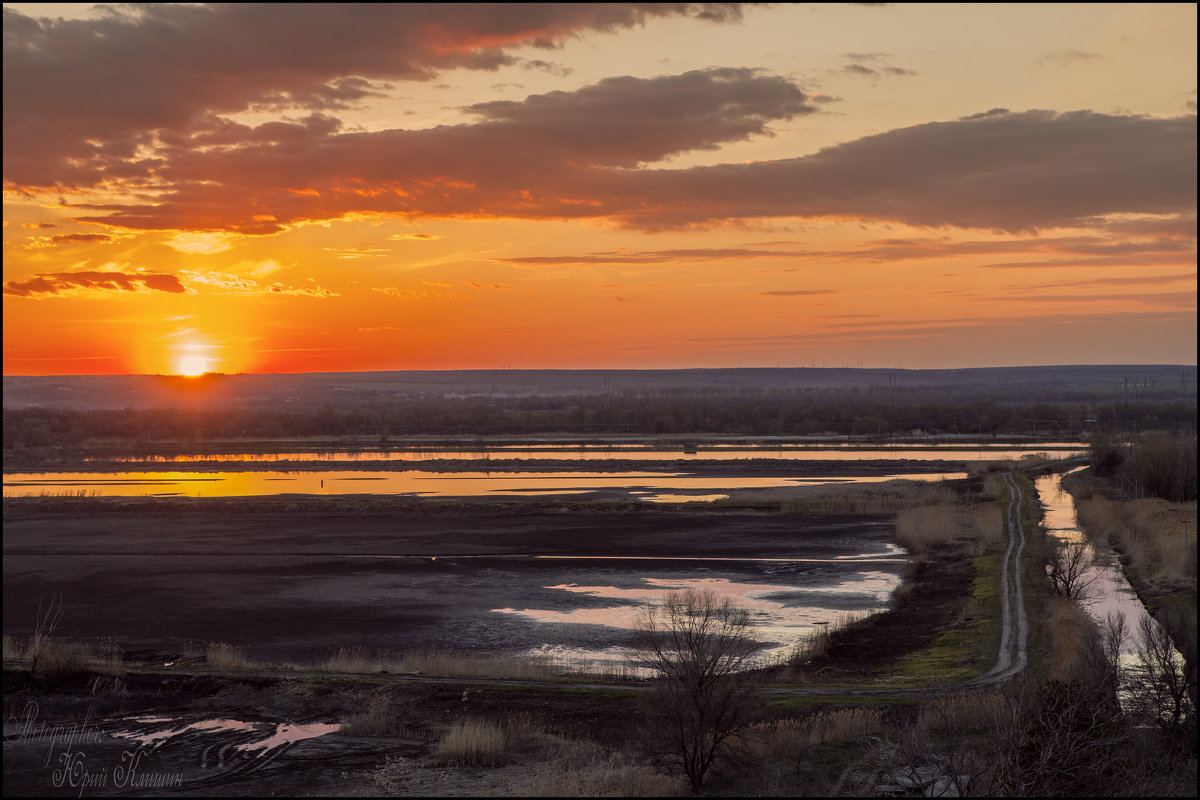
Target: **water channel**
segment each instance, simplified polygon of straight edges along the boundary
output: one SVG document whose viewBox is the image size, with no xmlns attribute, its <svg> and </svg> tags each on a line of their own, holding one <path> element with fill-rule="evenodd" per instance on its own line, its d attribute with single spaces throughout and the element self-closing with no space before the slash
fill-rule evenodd
<svg viewBox="0 0 1200 800">
<path fill-rule="evenodd" d="M 1111 547 L 1095 543 L 1079 528 L 1073 497 L 1062 488 L 1062 480 L 1065 475 L 1048 475 L 1038 479 L 1035 485 L 1044 509 L 1044 525 L 1048 534 L 1065 542 L 1085 544 L 1095 562 L 1084 575 L 1084 581 L 1089 583 L 1084 604 L 1085 609 L 1095 622 L 1103 626 L 1109 618 L 1119 614 L 1124 616 L 1126 635 L 1122 642 L 1121 665 L 1127 669 L 1136 663 L 1138 649 L 1142 646 L 1141 625 L 1149 613 L 1125 577 L 1117 556 Z"/>
<path fill-rule="evenodd" d="M 910 448 L 712 446 L 674 450 L 632 446 L 551 446 L 491 447 L 485 450 L 405 450 L 189 454 L 164 457 L 107 459 L 130 465 L 128 471 L 112 472 L 5 473 L 3 484 L 4 497 L 51 495 L 235 497 L 283 494 L 385 494 L 423 496 L 455 496 L 620 494 L 652 502 L 705 501 L 727 497 L 729 490 L 843 483 L 881 482 L 896 479 L 933 481 L 966 477 L 962 471 L 892 472 L 886 470 L 870 476 L 705 476 L 683 472 L 571 471 L 489 472 L 485 469 L 453 472 L 402 468 L 347 470 L 341 465 L 362 461 L 397 463 L 450 460 L 528 459 L 574 461 L 649 461 L 702 459 L 708 461 L 767 460 L 780 467 L 807 461 L 850 462 L 873 460 L 939 461 L 1014 460 L 1050 452 L 1064 458 L 1077 452 L 1079 445 L 1063 442 L 1021 447 L 984 445 Z M 199 462 L 257 464 L 293 461 L 279 471 L 171 471 L 164 466 Z M 309 465 L 322 462 L 340 465 L 338 470 L 312 469 Z"/>
</svg>

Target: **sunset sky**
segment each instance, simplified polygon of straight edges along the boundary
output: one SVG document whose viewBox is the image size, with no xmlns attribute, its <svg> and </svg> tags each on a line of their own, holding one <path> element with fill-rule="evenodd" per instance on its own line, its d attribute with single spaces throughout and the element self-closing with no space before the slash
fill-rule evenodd
<svg viewBox="0 0 1200 800">
<path fill-rule="evenodd" d="M 1196 363 L 1196 4 L 216 4 L 75 5 L 14 3 L 4 5 L 4 371 L 5 375 L 496 368 L 664 368 L 814 365 L 919 368 L 1084 363 Z"/>
</svg>

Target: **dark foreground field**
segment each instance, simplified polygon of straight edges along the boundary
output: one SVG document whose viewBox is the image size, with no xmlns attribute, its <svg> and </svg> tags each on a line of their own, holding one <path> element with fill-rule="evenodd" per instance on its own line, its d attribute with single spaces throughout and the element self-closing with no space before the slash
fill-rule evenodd
<svg viewBox="0 0 1200 800">
<path fill-rule="evenodd" d="M 832 558 L 854 552 L 882 552 L 891 536 L 890 526 L 874 520 L 804 518 L 774 513 L 691 511 L 630 504 L 319 501 L 192 500 L 85 500 L 72 512 L 70 502 L 6 501 L 4 541 L 5 635 L 31 636 L 40 604 L 61 596 L 66 612 L 59 633 L 88 639 L 117 638 L 127 650 L 163 650 L 164 658 L 183 641 L 229 643 L 258 659 L 311 662 L 342 646 L 399 651 L 426 648 L 497 651 L 528 649 L 547 641 L 546 624 L 511 614 L 489 613 L 498 608 L 568 610 L 591 605 L 612 606 L 614 601 L 548 588 L 565 584 L 632 586 L 648 569 L 663 577 L 699 577 L 795 586 L 799 597 L 807 585 L 824 585 L 855 574 L 863 565 L 831 563 L 699 562 L 683 559 Z M 549 640 L 600 647 L 625 643 L 612 627 L 564 624 Z M 869 569 L 895 574 L 904 565 L 884 562 Z"/>
<path fill-rule="evenodd" d="M 471 717 L 520 721 L 531 734 L 516 736 L 501 768 L 418 770 L 390 790 L 415 795 L 529 793 L 530 765 L 543 763 L 546 738 L 621 750 L 629 745 L 645 700 L 640 687 L 525 686 L 465 678 L 443 680 L 381 674 L 349 678 L 296 670 L 208 672 L 195 647 L 210 642 L 229 642 L 256 662 L 312 664 L 339 647 L 400 651 L 432 647 L 494 652 L 532 647 L 547 636 L 546 624 L 488 612 L 497 607 L 568 609 L 600 600 L 546 588 L 587 577 L 620 587 L 648 564 L 660 573 L 796 586 L 797 597 L 808 583 L 826 583 L 858 568 L 853 565 L 682 561 L 697 558 L 809 558 L 885 550 L 892 527 L 876 518 L 819 518 L 745 506 L 666 507 L 619 502 L 291 499 L 190 500 L 37 498 L 4 502 L 4 636 L 27 639 L 51 597 L 62 597 L 64 614 L 55 635 L 69 640 L 117 639 L 130 666 L 117 683 L 86 674 L 40 675 L 9 663 L 5 672 L 5 795 L 114 795 L 175 793 L 219 795 L 372 794 L 381 788 L 367 775 L 390 758 L 426 759 L 439 732 L 453 720 Z M 878 675 L 901 656 L 928 644 L 943 623 L 955 617 L 971 582 L 968 561 L 949 558 L 928 563 L 902 606 L 835 640 L 828 656 L 811 666 L 826 683 Z M 343 722 L 376 713 L 388 721 L 374 736 L 348 732 L 245 750 L 294 725 Z M 624 643 L 622 634 L 601 626 L 571 625 L 556 633 L 587 648 Z M 636 557 L 647 561 L 536 560 L 535 555 Z M 191 726 L 184 734 L 158 741 L 155 737 Z M 903 564 L 878 564 L 879 570 L 903 570 Z"/>
</svg>

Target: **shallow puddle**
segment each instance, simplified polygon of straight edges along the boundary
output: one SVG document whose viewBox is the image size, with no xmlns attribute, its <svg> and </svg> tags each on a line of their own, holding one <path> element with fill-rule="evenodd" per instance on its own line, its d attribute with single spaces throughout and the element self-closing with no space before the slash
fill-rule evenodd
<svg viewBox="0 0 1200 800">
<path fill-rule="evenodd" d="M 496 608 L 494 613 L 515 615 L 547 624 L 600 626 L 612 629 L 633 630 L 647 607 L 661 602 L 667 593 L 682 590 L 710 590 L 749 611 L 753 622 L 752 635 L 764 645 L 760 658 L 769 661 L 785 657 L 798 641 L 837 617 L 861 617 L 883 609 L 900 580 L 898 574 L 869 570 L 841 576 L 836 582 L 799 587 L 794 584 L 751 583 L 715 577 L 642 577 L 632 585 L 571 584 L 546 585 L 547 589 L 612 602 L 580 608 Z M 628 650 L 618 647 L 585 648 L 546 644 L 531 650 L 532 655 L 553 657 L 585 669 L 591 664 L 605 664 L 623 661 L 629 657 Z"/>
<path fill-rule="evenodd" d="M 217 743 L 225 739 L 225 744 L 240 753 L 264 756 L 279 748 L 292 745 L 298 742 L 338 732 L 343 726 L 337 723 L 321 723 L 298 725 L 289 722 L 249 721 L 224 718 L 201 719 L 188 722 L 179 718 L 142 715 L 115 723 L 118 729 L 111 732 L 112 737 L 134 741 L 144 749 L 153 750 L 181 741 L 203 744 L 210 738 Z M 126 723 L 132 723 L 130 728 L 120 727 Z M 210 748 L 206 747 L 203 752 L 207 754 Z"/>
</svg>

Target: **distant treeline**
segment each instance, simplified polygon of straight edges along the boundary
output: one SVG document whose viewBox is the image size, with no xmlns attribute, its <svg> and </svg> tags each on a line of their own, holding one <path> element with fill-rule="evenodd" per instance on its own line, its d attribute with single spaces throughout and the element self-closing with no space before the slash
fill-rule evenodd
<svg viewBox="0 0 1200 800">
<path fill-rule="evenodd" d="M 1107 432 L 1098 432 L 1091 437 L 1090 448 L 1092 466 L 1100 476 L 1111 478 L 1117 486 L 1133 497 L 1151 496 L 1174 502 L 1190 502 L 1198 499 L 1197 437 L 1185 435 L 1150 434 L 1131 444 L 1120 437 Z"/>
<path fill-rule="evenodd" d="M 925 388 L 921 390 L 814 389 L 766 392 L 710 391 L 602 394 L 546 397 L 404 397 L 393 395 L 354 396 L 337 403 L 284 402 L 222 407 L 191 406 L 162 409 L 90 410 L 36 408 L 4 410 L 4 449 L 83 445 L 94 440 L 140 443 L 165 440 L 191 442 L 245 438 L 345 436 L 372 437 L 381 441 L 415 435 L 482 436 L 562 433 L 582 435 L 711 434 L 793 436 L 827 433 L 874 438 L 906 436 L 916 433 L 985 436 L 1000 434 L 1077 438 L 1098 428 L 1127 434 L 1145 430 L 1195 431 L 1197 407 L 1195 397 L 1099 403 L 1057 402 L 1011 402 Z"/>
</svg>

